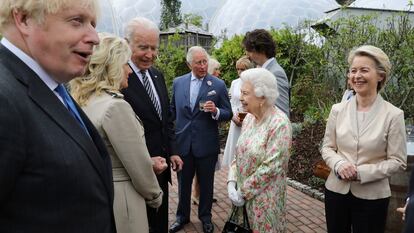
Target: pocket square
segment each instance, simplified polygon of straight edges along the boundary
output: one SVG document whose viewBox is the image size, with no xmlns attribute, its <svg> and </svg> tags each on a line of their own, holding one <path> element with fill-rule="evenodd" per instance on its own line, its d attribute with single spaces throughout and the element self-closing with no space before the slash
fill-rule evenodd
<svg viewBox="0 0 414 233">
<path fill-rule="evenodd" d="M 217 91 L 213 90 L 209 92 L 208 91 L 207 96 L 211 96 L 216 95 L 216 92 Z"/>
</svg>

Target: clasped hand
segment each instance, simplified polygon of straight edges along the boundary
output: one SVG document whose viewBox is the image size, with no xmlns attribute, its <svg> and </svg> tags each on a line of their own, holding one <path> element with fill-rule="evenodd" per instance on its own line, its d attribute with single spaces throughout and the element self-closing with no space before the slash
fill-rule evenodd
<svg viewBox="0 0 414 233">
<path fill-rule="evenodd" d="M 245 201 L 242 195 L 241 194 L 240 190 L 236 190 L 236 182 L 232 181 L 229 181 L 228 184 L 228 194 L 229 198 L 235 206 L 239 207 L 244 205 Z"/>
<path fill-rule="evenodd" d="M 344 163 L 340 165 L 337 172 L 341 179 L 348 181 L 353 181 L 357 180 L 358 174 L 357 169 L 355 165 L 349 162 L 344 162 Z"/>
</svg>

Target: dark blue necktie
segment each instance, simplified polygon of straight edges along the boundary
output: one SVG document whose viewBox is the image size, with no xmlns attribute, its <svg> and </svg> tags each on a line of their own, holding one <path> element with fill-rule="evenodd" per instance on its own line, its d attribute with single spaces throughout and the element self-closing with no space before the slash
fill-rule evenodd
<svg viewBox="0 0 414 233">
<path fill-rule="evenodd" d="M 55 89 L 55 91 L 59 94 L 63 101 L 65 105 L 71 114 L 78 122 L 85 131 L 89 134 L 89 133 L 85 125 L 78 112 L 74 103 L 70 97 L 65 87 L 61 84 L 59 84 Z"/>
</svg>

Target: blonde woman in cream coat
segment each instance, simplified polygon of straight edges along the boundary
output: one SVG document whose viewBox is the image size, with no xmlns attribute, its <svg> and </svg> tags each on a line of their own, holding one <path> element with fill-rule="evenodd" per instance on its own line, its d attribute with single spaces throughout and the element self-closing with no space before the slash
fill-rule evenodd
<svg viewBox="0 0 414 233">
<path fill-rule="evenodd" d="M 381 49 L 366 44 L 350 52 L 348 59 L 349 67 L 349 78 L 356 95 L 348 101 L 343 102 L 333 105 L 327 124 L 322 149 L 322 157 L 332 170 L 326 182 L 325 205 L 327 227 L 328 233 L 380 233 L 384 232 L 388 206 L 391 193 L 388 178 L 398 171 L 405 169 L 406 165 L 406 144 L 404 118 L 403 111 L 384 100 L 378 92 L 385 86 L 390 73 L 391 65 L 388 57 Z"/>
<path fill-rule="evenodd" d="M 126 42 L 122 39 L 115 36 L 100 34 L 100 45 L 95 47 L 86 75 L 70 82 L 71 92 L 74 98 L 80 105 L 97 129 L 104 141 L 112 160 L 114 189 L 114 208 L 115 220 L 118 233 L 140 233 L 149 232 L 146 209 L 146 204 L 154 208 L 160 207 L 163 194 L 152 168 L 152 161 L 146 147 L 142 123 L 120 93 L 120 89 L 127 87 L 128 83 L 128 75 L 132 72 L 127 63 L 131 52 Z"/>
</svg>

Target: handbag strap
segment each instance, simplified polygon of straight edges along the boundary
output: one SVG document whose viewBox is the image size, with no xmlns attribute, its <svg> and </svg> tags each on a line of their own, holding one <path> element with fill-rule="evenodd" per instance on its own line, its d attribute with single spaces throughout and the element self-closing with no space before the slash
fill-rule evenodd
<svg viewBox="0 0 414 233">
<path fill-rule="evenodd" d="M 247 213 L 246 206 L 244 203 L 243 208 L 243 226 L 246 228 L 250 229 L 250 226 Z"/>
</svg>

